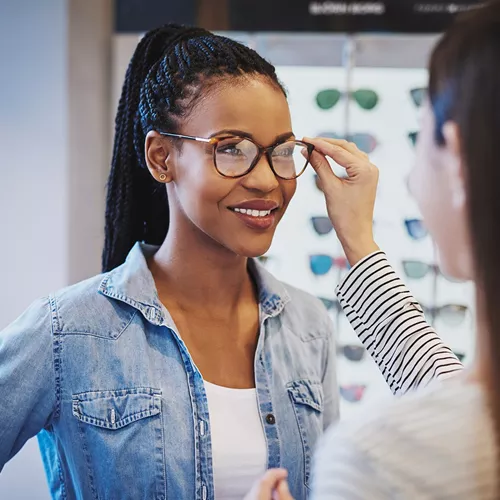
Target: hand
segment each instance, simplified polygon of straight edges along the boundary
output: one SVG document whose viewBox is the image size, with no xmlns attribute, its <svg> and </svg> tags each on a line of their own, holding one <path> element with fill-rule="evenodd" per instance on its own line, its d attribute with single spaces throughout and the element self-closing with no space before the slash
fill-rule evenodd
<svg viewBox="0 0 500 500">
<path fill-rule="evenodd" d="M 262 478 L 255 483 L 251 491 L 245 496 L 244 500 L 294 500 L 289 491 L 286 479 L 287 477 L 287 471 L 283 469 L 269 469 L 262 477 Z"/>
<path fill-rule="evenodd" d="M 318 138 L 312 139 L 304 137 L 304 140 L 314 145 L 315 149 L 311 157 L 311 163 L 319 178 L 322 191 L 326 197 L 327 209 L 329 216 L 349 262 L 352 266 L 369 254 L 379 250 L 373 239 L 373 215 L 378 179 L 378 169 L 370 161 L 368 155 L 358 149 L 355 144 L 342 140 Z M 339 165 L 346 169 L 347 177 L 342 179 L 334 173 L 326 157 L 331 158 Z"/>
</svg>

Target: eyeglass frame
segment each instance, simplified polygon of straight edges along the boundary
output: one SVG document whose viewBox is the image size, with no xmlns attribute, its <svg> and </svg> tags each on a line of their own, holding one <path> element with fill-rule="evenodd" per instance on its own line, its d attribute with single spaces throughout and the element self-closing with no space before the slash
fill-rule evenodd
<svg viewBox="0 0 500 500">
<path fill-rule="evenodd" d="M 268 147 L 263 147 L 250 138 L 236 135 L 227 135 L 219 137 L 205 138 L 180 134 L 170 133 L 156 130 L 160 135 L 164 136 L 201 142 L 213 145 L 213 161 L 214 167 L 219 174 L 226 178 L 237 179 L 249 174 L 257 165 L 264 154 L 265 154 L 271 169 L 275 176 L 284 180 L 295 180 L 303 174 L 310 162 L 311 153 L 316 149 L 314 145 L 310 143 L 293 139 L 287 139 L 276 143 Z M 226 175 L 219 170 L 217 166 L 216 155 L 216 147 L 219 142 L 229 138 L 239 138 L 247 140 L 255 145 L 258 149 L 258 153 L 248 169 L 242 174 L 235 176 Z M 276 171 L 273 164 L 271 154 L 274 149 L 288 141 L 292 141 L 304 146 L 308 152 L 308 157 L 302 170 L 299 174 L 292 178 L 281 177 Z"/>
</svg>

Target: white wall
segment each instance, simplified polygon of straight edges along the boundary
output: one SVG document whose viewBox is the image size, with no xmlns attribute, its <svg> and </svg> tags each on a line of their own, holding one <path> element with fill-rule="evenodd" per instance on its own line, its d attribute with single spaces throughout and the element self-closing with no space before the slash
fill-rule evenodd
<svg viewBox="0 0 500 500">
<path fill-rule="evenodd" d="M 19 315 L 35 298 L 99 271 L 104 205 L 104 182 L 109 162 L 109 54 L 111 35 L 111 2 L 106 0 L 0 0 L 0 330 Z M 8 500 L 44 500 L 49 498 L 36 440 L 31 440 L 15 458 L 7 464 L 0 476 L 0 498 Z"/>
</svg>

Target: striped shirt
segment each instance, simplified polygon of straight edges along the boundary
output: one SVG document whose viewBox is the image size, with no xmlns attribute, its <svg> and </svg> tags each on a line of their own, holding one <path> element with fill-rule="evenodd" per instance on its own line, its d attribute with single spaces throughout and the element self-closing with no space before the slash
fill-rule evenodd
<svg viewBox="0 0 500 500">
<path fill-rule="evenodd" d="M 494 499 L 496 490 L 495 447 L 493 424 L 484 393 L 479 385 L 468 383 L 460 373 L 462 366 L 449 348 L 444 345 L 425 319 L 420 306 L 391 268 L 383 252 L 376 252 L 357 264 L 336 291 L 352 325 L 388 380 L 394 393 L 400 395 L 420 387 L 401 400 L 382 400 L 359 421 L 344 423 L 326 432 L 315 458 L 312 499 L 317 500 L 335 499 L 356 500 L 409 499 L 413 500 L 436 499 Z"/>
</svg>

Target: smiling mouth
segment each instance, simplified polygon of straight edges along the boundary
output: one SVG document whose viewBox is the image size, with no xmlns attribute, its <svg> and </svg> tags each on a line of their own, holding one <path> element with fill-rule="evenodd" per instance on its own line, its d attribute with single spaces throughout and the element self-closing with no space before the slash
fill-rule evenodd
<svg viewBox="0 0 500 500">
<path fill-rule="evenodd" d="M 267 210 L 259 210 L 251 209 L 239 208 L 235 207 L 237 208 L 231 208 L 232 211 L 256 218 L 269 216 L 272 213 L 278 209 Z"/>
</svg>

